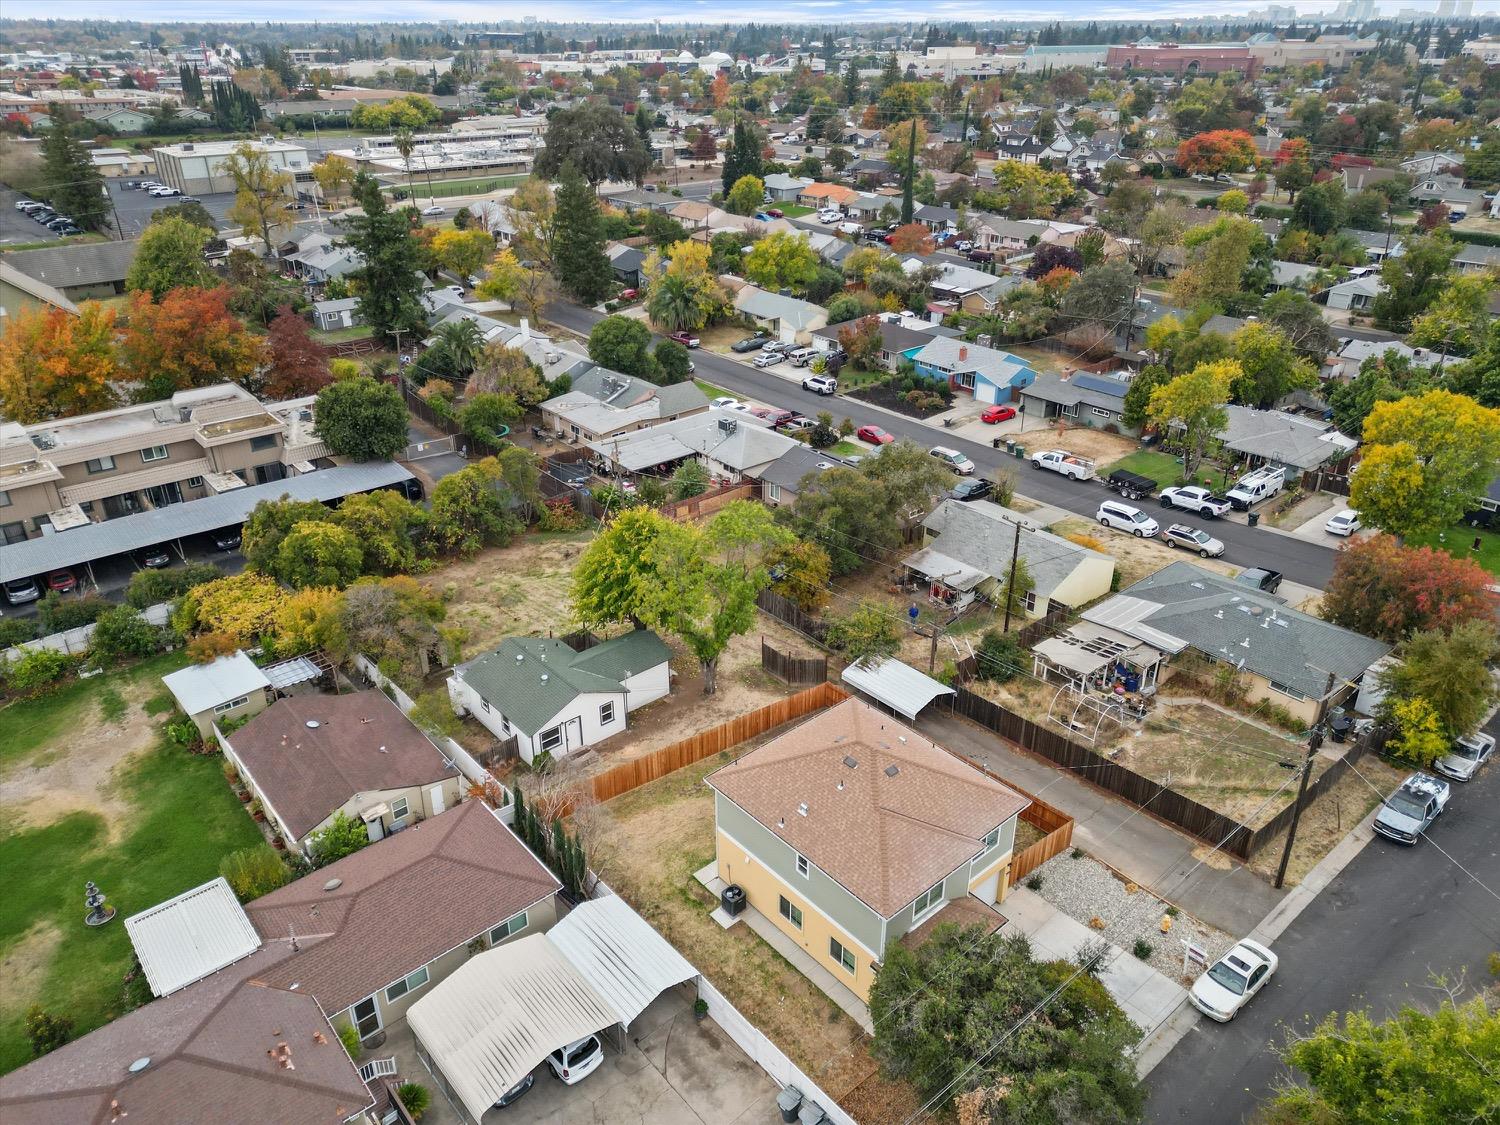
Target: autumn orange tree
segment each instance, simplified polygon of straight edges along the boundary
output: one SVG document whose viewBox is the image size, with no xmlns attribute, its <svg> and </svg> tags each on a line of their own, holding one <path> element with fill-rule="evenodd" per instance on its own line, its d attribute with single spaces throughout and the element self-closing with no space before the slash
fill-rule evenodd
<svg viewBox="0 0 1500 1125">
<path fill-rule="evenodd" d="M 1404 546 L 1393 535 L 1379 534 L 1349 542 L 1338 554 L 1331 579 L 1325 592 L 1322 613 L 1329 621 L 1365 635 L 1397 643 L 1418 632 L 1437 630 L 1447 633 L 1467 621 L 1493 619 L 1487 587 L 1491 577 L 1477 562 L 1426 546 Z"/>
<path fill-rule="evenodd" d="M 892 250 L 897 253 L 908 253 L 924 255 L 933 253 L 934 243 L 931 231 L 921 223 L 913 222 L 901 226 L 891 233 L 889 244 Z"/>
<path fill-rule="evenodd" d="M 266 345 L 267 368 L 261 390 L 265 397 L 275 400 L 292 398 L 316 393 L 330 381 L 329 357 L 322 347 L 311 339 L 306 322 L 288 305 L 284 305 L 270 324 Z"/>
<path fill-rule="evenodd" d="M 229 290 L 224 287 L 209 289 L 186 287 L 167 292 L 158 303 L 143 291 L 132 295 L 128 313 L 128 326 L 117 351 L 125 377 L 138 384 L 135 396 L 142 401 L 169 397 L 179 390 L 225 382 L 245 383 L 255 375 L 263 359 L 263 345 L 228 309 Z"/>
<path fill-rule="evenodd" d="M 1256 159 L 1257 153 L 1252 137 L 1244 130 L 1215 130 L 1199 134 L 1184 141 L 1179 145 L 1176 161 L 1179 167 L 1192 174 L 1218 175 L 1222 173 L 1242 171 Z"/>
<path fill-rule="evenodd" d="M 117 374 L 114 311 L 94 302 L 84 302 L 76 315 L 57 307 L 23 311 L 14 316 L 0 340 L 0 414 L 9 419 L 28 424 L 54 417 L 68 417 L 115 406 L 117 397 L 111 383 Z"/>
</svg>

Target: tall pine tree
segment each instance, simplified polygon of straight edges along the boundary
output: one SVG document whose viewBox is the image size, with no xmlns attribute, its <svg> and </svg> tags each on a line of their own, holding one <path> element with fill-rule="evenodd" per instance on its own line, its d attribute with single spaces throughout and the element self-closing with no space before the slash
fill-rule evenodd
<svg viewBox="0 0 1500 1125">
<path fill-rule="evenodd" d="M 104 226 L 108 208 L 102 177 L 79 140 L 70 133 L 60 111 L 55 111 L 56 123 L 45 131 L 42 146 L 46 197 L 55 210 L 73 219 L 78 226 L 90 230 L 98 230 Z"/>
<path fill-rule="evenodd" d="M 753 130 L 741 120 L 736 120 L 731 143 L 726 152 L 722 178 L 723 192 L 726 198 L 733 187 L 741 178 L 747 175 L 762 177 L 762 158 Z"/>
<path fill-rule="evenodd" d="M 592 305 L 604 299 L 613 285 L 613 272 L 604 248 L 606 239 L 597 198 L 588 183 L 575 165 L 569 161 L 563 165 L 556 194 L 553 242 L 554 272 L 563 290 L 583 304 Z"/>
<path fill-rule="evenodd" d="M 350 233 L 345 241 L 363 257 L 361 276 L 363 289 L 359 297 L 359 312 L 382 336 L 396 338 L 404 335 L 409 339 L 426 327 L 421 299 L 423 289 L 418 248 L 412 236 L 410 220 L 405 210 L 394 212 L 390 210 L 378 182 L 363 172 L 355 178 L 353 193 L 364 215 L 348 219 Z"/>
</svg>

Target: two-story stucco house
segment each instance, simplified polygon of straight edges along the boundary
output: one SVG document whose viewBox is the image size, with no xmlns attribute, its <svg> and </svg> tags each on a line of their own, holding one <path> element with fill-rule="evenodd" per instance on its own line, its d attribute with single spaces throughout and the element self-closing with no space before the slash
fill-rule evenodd
<svg viewBox="0 0 1500 1125">
<path fill-rule="evenodd" d="M 916 731 L 862 701 L 850 699 L 820 713 L 711 774 L 706 783 L 715 791 L 717 876 L 744 889 L 748 906 L 766 917 L 862 999 L 866 999 L 885 950 L 894 941 L 943 917 L 946 911 L 972 925 L 976 908 L 988 917 L 992 930 L 1004 921 L 990 906 L 1006 896 L 1017 818 L 1030 802 L 1026 797 L 978 771 Z"/>
</svg>

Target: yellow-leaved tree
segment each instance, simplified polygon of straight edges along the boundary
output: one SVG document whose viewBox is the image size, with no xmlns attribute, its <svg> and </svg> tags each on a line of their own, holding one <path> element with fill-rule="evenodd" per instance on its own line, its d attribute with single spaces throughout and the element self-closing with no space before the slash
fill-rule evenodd
<svg viewBox="0 0 1500 1125">
<path fill-rule="evenodd" d="M 84 302 L 75 314 L 59 308 L 24 310 L 15 313 L 0 340 L 0 416 L 25 424 L 101 410 L 116 406 L 117 399 L 112 383 L 118 373 L 115 352 L 115 312 L 94 302 Z"/>
<path fill-rule="evenodd" d="M 1152 391 L 1147 411 L 1150 421 L 1162 428 L 1177 427 L 1184 431 L 1184 474 L 1190 478 L 1203 457 L 1208 439 L 1223 430 L 1227 423 L 1226 405 L 1232 384 L 1244 375 L 1240 364 L 1232 359 L 1201 364 Z"/>
</svg>

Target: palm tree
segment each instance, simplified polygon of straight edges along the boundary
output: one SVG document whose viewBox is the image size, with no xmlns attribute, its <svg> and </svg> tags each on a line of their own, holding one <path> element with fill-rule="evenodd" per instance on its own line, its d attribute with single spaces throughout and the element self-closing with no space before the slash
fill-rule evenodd
<svg viewBox="0 0 1500 1125">
<path fill-rule="evenodd" d="M 483 337 L 477 325 L 471 320 L 463 320 L 442 325 L 435 333 L 436 339 L 432 349 L 442 349 L 458 374 L 465 379 L 472 374 L 484 345 Z"/>
<path fill-rule="evenodd" d="M 653 323 L 669 332 L 694 330 L 702 325 L 701 311 L 689 279 L 669 272 L 664 274 L 652 285 L 647 303 L 647 312 Z"/>
<path fill-rule="evenodd" d="M 410 159 L 415 146 L 412 133 L 409 128 L 401 128 L 396 130 L 393 136 L 393 142 L 396 149 L 403 160 L 408 181 L 408 188 L 414 202 L 415 196 L 414 187 L 412 179 Z"/>
</svg>

